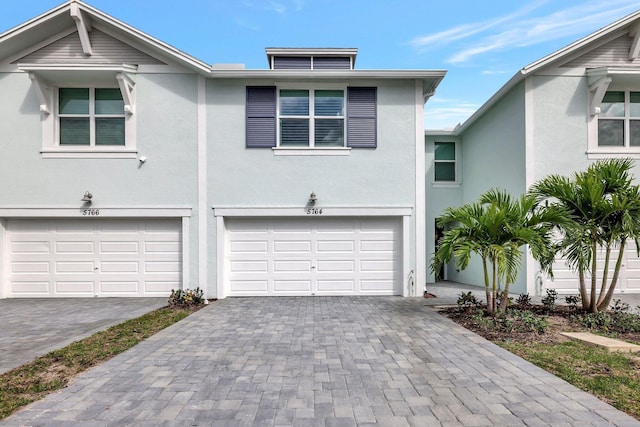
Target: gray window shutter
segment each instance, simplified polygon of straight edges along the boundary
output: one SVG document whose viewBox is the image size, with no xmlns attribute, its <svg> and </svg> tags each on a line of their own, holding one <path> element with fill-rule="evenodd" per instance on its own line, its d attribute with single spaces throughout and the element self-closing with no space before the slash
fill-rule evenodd
<svg viewBox="0 0 640 427">
<path fill-rule="evenodd" d="M 311 69 L 311 57 L 296 57 L 278 56 L 273 57 L 273 69 Z"/>
<path fill-rule="evenodd" d="M 347 95 L 347 146 L 358 148 L 377 148 L 377 88 L 373 87 L 349 87 Z"/>
<path fill-rule="evenodd" d="M 250 148 L 259 147 L 276 147 L 276 87 L 247 87 L 246 104 L 246 147 Z"/>
<path fill-rule="evenodd" d="M 348 57 L 313 57 L 313 67 L 315 70 L 326 69 L 351 69 L 351 59 Z"/>
</svg>

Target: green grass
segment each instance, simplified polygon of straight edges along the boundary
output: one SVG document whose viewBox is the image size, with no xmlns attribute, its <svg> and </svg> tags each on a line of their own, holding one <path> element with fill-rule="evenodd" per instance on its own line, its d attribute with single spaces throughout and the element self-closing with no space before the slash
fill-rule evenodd
<svg viewBox="0 0 640 427">
<path fill-rule="evenodd" d="M 512 342 L 499 343 L 503 347 L 547 371 L 563 379 L 581 389 L 594 395 L 636 418 L 640 419 L 640 359 L 633 355 L 620 353 L 610 353 L 602 349 L 571 341 L 560 343 L 539 343 L 533 342 L 525 344 Z"/>
<path fill-rule="evenodd" d="M 27 364 L 0 375 L 0 419 L 7 417 L 18 409 L 34 401 L 41 399 L 47 394 L 65 387 L 70 379 L 81 372 L 127 350 L 148 337 L 188 316 L 194 310 L 187 308 L 162 308 L 115 326 L 40 357 Z"/>
</svg>

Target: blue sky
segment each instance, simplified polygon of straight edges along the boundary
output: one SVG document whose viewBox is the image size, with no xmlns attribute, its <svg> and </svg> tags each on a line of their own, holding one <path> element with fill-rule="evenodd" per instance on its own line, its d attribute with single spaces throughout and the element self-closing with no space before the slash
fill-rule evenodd
<svg viewBox="0 0 640 427">
<path fill-rule="evenodd" d="M 465 120 L 522 67 L 639 9 L 638 0 L 452 0 L 440 2 L 423 0 L 115 0 L 86 0 L 89 4 L 207 63 L 244 63 L 247 68 L 267 68 L 264 47 L 354 47 L 360 49 L 355 68 L 364 69 L 445 69 L 449 72 L 427 105 L 425 125 L 429 129 L 448 129 Z M 58 0 L 0 0 L 0 34 L 62 3 Z"/>
</svg>

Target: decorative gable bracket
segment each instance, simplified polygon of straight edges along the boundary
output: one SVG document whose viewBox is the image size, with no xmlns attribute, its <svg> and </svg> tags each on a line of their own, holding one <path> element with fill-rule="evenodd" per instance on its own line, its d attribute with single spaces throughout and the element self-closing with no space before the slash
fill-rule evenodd
<svg viewBox="0 0 640 427">
<path fill-rule="evenodd" d="M 612 81 L 612 78 L 607 76 L 601 76 L 596 80 L 589 85 L 589 88 L 592 94 L 591 102 L 590 107 L 590 112 L 591 116 L 598 115 L 601 111 L 601 105 L 607 90 L 609 86 Z"/>
<path fill-rule="evenodd" d="M 135 83 L 130 76 L 123 72 L 116 75 L 120 90 L 122 94 L 124 103 L 124 109 L 126 113 L 130 115 L 134 114 L 135 107 L 133 95 L 133 90 Z"/>
<path fill-rule="evenodd" d="M 629 59 L 632 60 L 637 59 L 640 55 L 640 22 L 633 27 L 629 30 L 629 36 L 633 38 L 633 39 L 629 53 Z"/>
<path fill-rule="evenodd" d="M 70 7 L 70 14 L 75 22 L 78 33 L 81 43 L 82 48 L 85 55 L 90 56 L 92 55 L 92 47 L 88 32 L 91 31 L 91 26 L 88 18 L 85 17 L 76 2 L 71 2 Z"/>
<path fill-rule="evenodd" d="M 37 77 L 34 73 L 29 73 L 29 77 L 32 82 L 37 96 L 40 102 L 40 110 L 42 113 L 49 114 L 51 113 L 51 97 L 49 91 L 49 89 L 42 80 Z"/>
</svg>

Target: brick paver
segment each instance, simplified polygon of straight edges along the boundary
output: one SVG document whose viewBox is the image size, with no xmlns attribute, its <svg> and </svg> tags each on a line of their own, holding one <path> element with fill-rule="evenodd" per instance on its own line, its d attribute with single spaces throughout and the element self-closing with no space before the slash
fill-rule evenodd
<svg viewBox="0 0 640 427">
<path fill-rule="evenodd" d="M 31 405 L 3 421 L 0 426 L 30 425 L 35 426 L 81 425 L 94 426 L 325 426 L 559 426 L 640 426 L 640 422 L 440 316 L 420 298 L 380 297 L 278 297 L 270 298 L 237 298 L 218 301 L 126 352 L 78 377 L 69 387 Z"/>
</svg>

